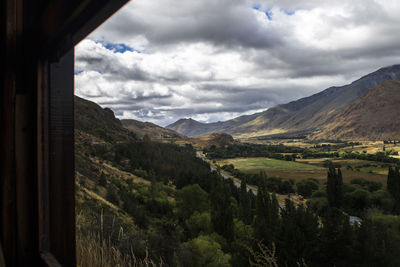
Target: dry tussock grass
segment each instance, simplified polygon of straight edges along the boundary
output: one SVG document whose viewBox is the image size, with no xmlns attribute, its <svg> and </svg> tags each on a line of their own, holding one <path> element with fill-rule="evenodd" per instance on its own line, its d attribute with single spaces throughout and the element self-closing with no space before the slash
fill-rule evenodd
<svg viewBox="0 0 400 267">
<path fill-rule="evenodd" d="M 77 266 L 82 267 L 120 267 L 131 266 L 144 267 L 163 266 L 163 262 L 156 263 L 148 257 L 147 253 L 145 259 L 138 259 L 133 252 L 131 248 L 131 254 L 122 253 L 118 247 L 112 244 L 111 239 L 103 236 L 105 235 L 101 231 L 97 232 L 83 231 L 81 227 L 80 227 L 85 219 L 82 214 L 76 214 L 76 246 Z M 123 235 L 123 230 L 120 228 L 120 234 Z"/>
</svg>

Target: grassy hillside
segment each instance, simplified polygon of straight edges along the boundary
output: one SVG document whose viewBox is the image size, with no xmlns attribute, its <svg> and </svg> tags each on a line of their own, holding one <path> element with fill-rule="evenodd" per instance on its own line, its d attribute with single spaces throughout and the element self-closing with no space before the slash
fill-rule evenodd
<svg viewBox="0 0 400 267">
<path fill-rule="evenodd" d="M 135 139 L 135 135 L 131 133 L 126 129 L 122 125 L 121 121 L 115 118 L 113 111 L 108 108 L 102 108 L 98 105 L 90 101 L 81 98 L 77 96 L 74 97 L 75 105 L 75 133 L 85 133 L 84 135 L 88 136 L 89 135 L 94 138 L 98 141 L 107 142 L 125 142 L 130 140 Z"/>
<path fill-rule="evenodd" d="M 371 90 L 338 115 L 319 132 L 311 135 L 310 137 L 316 139 L 330 139 L 353 140 L 400 140 L 400 111 L 399 107 L 400 99 L 400 81 L 387 81 L 380 84 Z"/>
<path fill-rule="evenodd" d="M 109 109 L 104 109 L 93 103 L 77 98 L 75 111 L 76 127 L 75 131 L 77 258 L 79 266 L 248 266 L 255 262 L 261 266 L 309 266 L 367 266 L 371 261 L 377 266 L 399 266 L 400 234 L 397 221 L 393 222 L 392 217 L 376 216 L 371 219 L 363 214 L 374 206 L 387 213 L 396 212 L 397 194 L 392 189 L 399 187 L 394 180 L 389 194 L 380 184 L 361 179 L 343 184 L 343 207 L 330 207 L 328 184 L 311 178 L 296 182 L 257 174 L 251 174 L 252 170 L 280 170 L 287 169 L 296 174 L 303 170 L 312 171 L 326 168 L 289 161 L 284 162 L 258 158 L 254 164 L 242 162 L 243 168 L 251 168 L 244 173 L 227 164 L 221 169 L 231 173 L 242 186 L 236 187 L 231 179 L 225 179 L 216 171 L 211 172 L 209 164 L 196 156 L 196 151 L 190 146 L 154 142 L 149 138 L 139 139 L 124 128 Z M 230 156 L 244 153 L 248 156 L 266 153 L 292 161 L 292 153 L 313 154 L 297 147 L 246 145 L 233 143 L 228 145 L 210 147 L 207 154 Z M 305 205 L 296 206 L 288 199 L 280 199 L 270 191 L 290 195 L 297 193 L 310 198 Z M 361 227 L 357 225 L 351 226 L 344 212 L 361 216 L 364 220 Z M 225 135 L 213 135 L 218 142 L 232 142 L 232 137 Z M 247 191 L 246 180 L 257 186 L 257 196 Z M 365 244 L 369 246 L 368 250 L 360 250 Z M 305 203 L 297 196 L 298 203 Z M 361 251 L 358 253 L 346 253 L 349 251 Z M 389 160 L 381 154 L 380 159 Z M 392 175 L 399 176 L 393 169 Z M 361 155 L 369 158 L 375 155 Z M 238 162 L 242 159 L 230 159 Z"/>
<path fill-rule="evenodd" d="M 164 128 L 152 123 L 148 122 L 141 122 L 136 120 L 130 119 L 124 119 L 122 120 L 121 121 L 123 126 L 127 129 L 133 132 L 140 137 L 147 135 L 152 139 L 162 140 L 163 139 L 178 139 L 185 138 L 185 136 L 184 135 L 172 130 Z"/>
<path fill-rule="evenodd" d="M 216 132 L 224 132 L 240 138 L 278 134 L 276 133 L 283 133 L 305 131 L 313 131 L 321 127 L 332 120 L 342 111 L 353 103 L 367 92 L 382 82 L 389 80 L 400 80 L 400 65 L 396 65 L 389 67 L 383 68 L 373 73 L 369 74 L 350 84 L 345 86 L 329 88 L 317 94 L 271 108 L 263 112 L 251 115 L 239 117 L 228 121 L 206 124 L 187 119 L 180 120 L 166 127 L 172 129 L 189 136 L 196 136 L 207 135 Z"/>
<path fill-rule="evenodd" d="M 77 258 L 79 266 L 193 266 L 202 261 L 207 262 L 215 266 L 229 266 L 230 252 L 226 247 L 222 248 L 221 243 L 226 244 L 225 239 L 213 231 L 210 215 L 213 206 L 209 203 L 208 198 L 214 184 L 223 180 L 216 173 L 212 173 L 208 164 L 196 157 L 195 150 L 189 146 L 182 146 L 154 142 L 148 139 L 144 140 L 137 139 L 134 134 L 123 127 L 119 120 L 115 118 L 111 110 L 102 108 L 96 104 L 76 97 L 75 106 L 75 116 L 76 126 L 75 130 L 76 190 Z M 183 191 L 190 187 L 189 198 L 183 201 Z M 191 222 L 187 222 L 195 211 L 201 213 L 201 217 L 197 212 Z M 198 198 L 191 205 L 190 198 Z M 202 220 L 200 225 L 194 220 Z M 198 226 L 191 226 L 194 222 Z M 198 209 L 195 205 L 201 205 Z"/>
<path fill-rule="evenodd" d="M 184 145 L 189 144 L 196 148 L 197 149 L 201 149 L 208 148 L 212 146 L 214 146 L 219 147 L 228 145 L 239 144 L 239 142 L 234 140 L 233 137 L 227 134 L 221 133 L 216 133 L 206 136 L 187 138 L 176 140 L 173 142 L 180 145 Z"/>
</svg>

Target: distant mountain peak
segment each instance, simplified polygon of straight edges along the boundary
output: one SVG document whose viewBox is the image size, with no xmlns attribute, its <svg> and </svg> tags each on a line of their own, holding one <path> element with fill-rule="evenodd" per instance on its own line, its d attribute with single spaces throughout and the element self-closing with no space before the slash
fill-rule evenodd
<svg viewBox="0 0 400 267">
<path fill-rule="evenodd" d="M 152 139 L 179 139 L 187 137 L 173 130 L 162 127 L 150 122 L 143 122 L 132 119 L 124 119 L 122 120 L 121 121 L 123 126 L 127 129 L 131 131 L 140 136 L 146 136 L 146 135 Z"/>
<path fill-rule="evenodd" d="M 400 102 L 400 81 L 391 80 L 382 82 L 353 103 L 336 116 L 331 122 L 327 124 L 319 131 L 309 136 L 313 139 L 330 139 L 353 140 L 400 140 L 400 122 L 398 118 L 400 117 L 400 109 L 397 107 Z"/>
<path fill-rule="evenodd" d="M 347 85 L 331 87 L 313 95 L 296 100 L 286 104 L 281 104 L 256 114 L 243 116 L 222 122 L 210 123 L 203 123 L 190 119 L 181 119 L 167 126 L 168 128 L 189 136 L 200 136 L 209 135 L 216 132 L 224 132 L 237 137 L 255 136 L 259 136 L 283 132 L 288 133 L 292 132 L 313 131 L 324 126 L 331 121 L 342 111 L 379 84 L 384 81 L 391 80 L 400 80 L 400 64 L 393 65 L 381 68 L 376 71 L 366 75 Z"/>
</svg>

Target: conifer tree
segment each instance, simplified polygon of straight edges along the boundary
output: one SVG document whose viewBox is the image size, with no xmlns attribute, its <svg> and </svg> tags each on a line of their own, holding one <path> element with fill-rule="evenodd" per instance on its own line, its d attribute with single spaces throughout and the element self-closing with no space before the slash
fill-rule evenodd
<svg viewBox="0 0 400 267">
<path fill-rule="evenodd" d="M 333 207 L 340 208 L 342 203 L 343 195 L 342 187 L 343 183 L 341 170 L 339 168 L 337 173 L 336 170 L 332 164 L 330 164 L 328 172 L 327 187 L 327 194 L 328 200 L 330 207 Z"/>
<path fill-rule="evenodd" d="M 260 177 L 260 180 L 258 186 L 258 190 L 256 198 L 256 210 L 255 215 L 256 215 L 254 223 L 254 230 L 255 236 L 256 238 L 267 242 L 269 238 L 268 233 L 267 224 L 267 220 L 269 208 L 269 205 L 270 201 L 268 192 L 266 190 L 266 186 L 264 177 Z"/>
<path fill-rule="evenodd" d="M 352 254 L 352 250 L 354 239 L 352 228 L 349 223 L 349 218 L 345 215 L 339 210 L 335 208 L 329 209 L 326 217 L 322 220 L 323 226 L 321 236 L 321 241 L 320 250 L 321 248 L 320 261 L 319 266 L 354 266 L 350 260 Z"/>
<path fill-rule="evenodd" d="M 211 204 L 211 220 L 214 230 L 228 241 L 233 241 L 233 214 L 231 206 L 230 197 L 230 191 L 228 186 L 223 183 L 225 181 L 219 180 L 216 184 L 212 191 L 210 196 Z"/>
<path fill-rule="evenodd" d="M 387 185 L 387 189 L 390 194 L 394 197 L 396 192 L 395 187 L 396 187 L 396 183 L 395 178 L 394 171 L 390 166 L 388 172 Z"/>
<path fill-rule="evenodd" d="M 103 171 L 102 170 L 99 181 L 99 185 L 105 187 L 107 184 L 106 176 L 105 175 Z"/>
<path fill-rule="evenodd" d="M 400 211 L 400 173 L 398 168 L 392 169 L 390 166 L 389 169 L 387 181 L 387 189 L 395 201 L 395 211 L 398 212 Z"/>
<path fill-rule="evenodd" d="M 273 206 L 270 195 L 266 188 L 266 176 L 264 172 L 260 179 L 258 187 L 258 191 L 256 199 L 256 216 L 254 222 L 254 233 L 256 238 L 263 241 L 265 245 L 269 245 L 273 242 L 275 242 L 275 238 L 278 222 L 279 224 L 279 212 L 278 208 Z M 277 201 L 273 204 L 276 205 Z"/>
<path fill-rule="evenodd" d="M 340 168 L 338 168 L 338 170 L 336 182 L 336 195 L 338 206 L 339 207 L 341 207 L 343 199 L 343 180 L 342 173 Z"/>
<path fill-rule="evenodd" d="M 239 199 L 240 202 L 239 213 L 240 218 L 243 222 L 247 224 L 251 224 L 253 219 L 253 217 L 251 205 L 251 200 L 248 192 L 247 191 L 247 186 L 245 178 L 243 178 L 241 182 L 240 192 Z"/>
<path fill-rule="evenodd" d="M 280 211 L 279 213 L 280 208 L 279 203 L 278 201 L 275 193 L 272 193 L 271 198 L 271 207 L 269 217 L 270 220 L 269 221 L 271 229 L 272 235 L 272 237 L 275 241 L 277 233 L 279 229 L 280 221 Z"/>
<path fill-rule="evenodd" d="M 299 266 L 299 263 L 303 262 L 308 263 L 312 262 L 313 258 L 317 253 L 319 238 L 319 227 L 318 218 L 304 206 L 302 205 L 296 208 L 291 200 L 287 199 L 285 201 L 285 207 L 282 211 L 282 218 L 280 227 L 278 243 L 279 257 L 280 262 L 279 266 Z"/>
</svg>

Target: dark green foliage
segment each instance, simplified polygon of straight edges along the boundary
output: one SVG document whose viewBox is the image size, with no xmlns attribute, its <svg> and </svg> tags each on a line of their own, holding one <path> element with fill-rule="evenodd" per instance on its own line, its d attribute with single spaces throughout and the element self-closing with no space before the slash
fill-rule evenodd
<svg viewBox="0 0 400 267">
<path fill-rule="evenodd" d="M 230 199 L 230 189 L 221 179 L 217 179 L 213 189 L 210 194 L 211 214 L 211 221 L 214 229 L 216 233 L 217 233 L 229 241 L 233 241 L 233 217 Z"/>
<path fill-rule="evenodd" d="M 381 183 L 377 181 L 370 181 L 365 179 L 359 178 L 358 179 L 354 179 L 349 183 L 354 184 L 356 184 L 361 186 L 365 189 L 371 192 L 373 192 L 382 188 L 382 183 Z"/>
<path fill-rule="evenodd" d="M 177 213 L 180 218 L 184 220 L 188 219 L 195 212 L 201 213 L 208 210 L 208 196 L 206 192 L 202 190 L 200 186 L 196 184 L 192 185 L 188 185 L 177 191 L 176 195 L 176 199 Z"/>
<path fill-rule="evenodd" d="M 211 183 L 214 174 L 210 173 L 209 165 L 200 159 L 196 157 L 195 152 L 190 146 L 181 147 L 170 144 L 166 144 L 151 142 L 134 142 L 132 143 L 121 143 L 114 146 L 114 155 L 118 155 L 119 161 L 115 161 L 115 157 L 110 157 L 106 155 L 104 159 L 112 162 L 115 166 L 127 171 L 133 172 L 139 176 L 146 176 L 142 178 L 151 180 L 153 176 L 156 180 L 167 184 L 171 178 L 178 189 L 191 184 L 199 184 L 202 189 L 209 192 Z M 126 163 L 128 160 L 129 164 Z"/>
<path fill-rule="evenodd" d="M 293 185 L 290 181 L 275 177 L 269 177 L 266 181 L 266 187 L 268 191 L 277 193 L 282 194 L 287 194 L 294 193 L 295 191 Z M 235 177 L 241 180 L 241 181 L 246 180 L 246 184 L 247 183 L 251 185 L 258 185 L 259 181 L 263 176 L 262 172 L 261 174 L 244 173 L 239 170 L 234 168 L 234 167 L 231 163 L 230 165 L 226 165 L 222 166 L 222 169 L 229 172 L 230 173 Z"/>
<path fill-rule="evenodd" d="M 225 146 L 218 147 L 212 146 L 209 148 L 203 149 L 209 159 L 235 158 L 238 157 L 267 157 L 276 159 L 292 161 L 296 158 L 297 153 L 301 153 L 305 150 L 298 147 L 279 145 L 269 145 L 253 144 L 248 143 L 244 144 L 237 144 Z M 279 153 L 294 153 L 294 155 L 287 155 L 285 156 Z"/>
<path fill-rule="evenodd" d="M 356 189 L 356 190 L 350 193 L 345 194 L 344 201 L 344 205 L 348 210 L 352 210 L 354 214 L 355 213 L 362 211 L 368 207 L 369 207 L 370 201 L 370 192 L 364 189 Z"/>
<path fill-rule="evenodd" d="M 324 216 L 326 212 L 329 207 L 329 204 L 327 199 L 325 195 L 325 197 L 314 197 L 314 196 L 308 200 L 307 203 L 307 207 L 313 211 L 316 214 L 320 216 Z"/>
<path fill-rule="evenodd" d="M 301 157 L 305 159 L 314 158 L 336 158 L 340 157 L 340 156 L 338 152 L 323 152 L 315 151 L 305 150 L 301 155 Z"/>
<path fill-rule="evenodd" d="M 308 209 L 303 206 L 295 207 L 292 201 L 286 199 L 285 207 L 282 211 L 282 220 L 280 229 L 278 242 L 280 266 L 297 266 L 304 261 L 308 264 L 310 264 L 316 256 L 318 250 L 320 230 L 317 216 L 316 216 Z"/>
<path fill-rule="evenodd" d="M 343 191 L 342 189 L 343 183 L 342 174 L 339 168 L 337 172 L 336 172 L 335 168 L 331 165 L 329 168 L 328 172 L 327 185 L 327 196 L 329 204 L 332 207 L 340 208 L 342 204 L 343 195 Z"/>
<path fill-rule="evenodd" d="M 390 194 L 386 190 L 380 189 L 381 190 L 374 191 L 370 196 L 370 203 L 371 205 L 379 208 L 385 211 L 390 212 L 392 211 L 394 207 L 394 203 L 393 199 Z"/>
<path fill-rule="evenodd" d="M 341 211 L 335 208 L 330 208 L 327 213 L 322 222 L 323 226 L 321 235 L 320 254 L 318 255 L 320 266 L 352 266 L 352 259 L 354 243 L 355 238 L 353 229 L 350 225 L 348 216 L 344 215 Z"/>
<path fill-rule="evenodd" d="M 176 252 L 179 248 L 180 243 L 179 241 L 182 235 L 182 228 L 173 220 L 169 219 L 165 219 L 156 222 L 153 229 L 149 232 L 149 243 L 151 250 L 152 254 L 152 258 L 162 258 L 165 263 L 170 266 L 175 264 L 176 260 L 175 256 Z"/>
<path fill-rule="evenodd" d="M 263 241 L 265 244 L 269 245 L 276 241 L 277 230 L 279 227 L 279 205 L 277 201 L 275 196 L 271 199 L 270 195 L 266 187 L 266 177 L 264 173 L 264 177 L 260 179 L 260 181 L 256 198 L 256 208 L 254 224 L 254 234 L 258 239 Z"/>
<path fill-rule="evenodd" d="M 383 152 L 378 152 L 374 154 L 360 153 L 351 152 L 342 153 L 340 157 L 346 159 L 356 159 L 372 161 L 378 162 L 391 163 L 395 163 L 399 164 L 400 162 L 400 160 L 396 158 L 390 157 L 392 156 L 387 155 Z"/>
<path fill-rule="evenodd" d="M 104 173 L 105 172 L 101 172 L 101 174 L 99 180 L 99 185 L 105 187 L 107 184 L 106 177 Z"/>
<path fill-rule="evenodd" d="M 200 236 L 183 244 L 181 249 L 179 253 L 179 261 L 181 266 L 191 266 L 195 267 L 210 266 L 217 266 L 226 267 L 230 266 L 229 262 L 230 258 L 230 255 L 223 252 L 219 243 L 214 240 L 213 236 Z"/>
<path fill-rule="evenodd" d="M 213 229 L 211 221 L 211 216 L 209 212 L 200 213 L 196 212 L 194 212 L 194 213 L 190 218 L 185 221 L 185 225 L 189 232 L 189 236 L 191 237 L 195 237 L 199 235 L 200 234 L 211 234 L 213 231 Z"/>
<path fill-rule="evenodd" d="M 351 159 L 355 159 L 371 161 L 389 163 L 393 163 L 400 164 L 400 160 L 396 158 L 392 157 L 387 153 L 383 152 L 378 152 L 374 154 L 363 153 L 353 152 L 348 152 L 340 153 L 336 151 L 337 152 L 325 152 L 308 150 L 304 150 L 301 155 L 301 157 L 305 159 L 310 158 L 334 158 Z"/>
<path fill-rule="evenodd" d="M 303 180 L 297 183 L 296 185 L 298 194 L 303 196 L 307 198 L 311 196 L 314 191 L 318 190 L 319 187 L 318 182 L 313 179 L 306 179 L 308 180 Z"/>
<path fill-rule="evenodd" d="M 389 168 L 387 182 L 387 189 L 388 191 L 396 201 L 399 201 L 400 199 L 400 175 L 399 170 L 398 168 L 392 169 L 390 166 Z"/>
<path fill-rule="evenodd" d="M 136 140 L 136 136 L 123 127 L 121 122 L 115 117 L 113 112 L 108 108 L 102 108 L 98 105 L 94 103 L 81 98 L 75 96 L 74 99 L 75 103 L 74 108 L 75 106 L 75 130 L 83 132 L 88 133 L 96 137 L 104 140 L 108 142 L 127 141 L 131 141 Z"/>
<path fill-rule="evenodd" d="M 250 193 L 247 192 L 247 185 L 245 180 L 244 178 L 241 182 L 239 198 L 239 217 L 243 222 L 247 224 L 251 224 L 253 221 L 253 215 L 251 201 L 251 197 Z"/>
<path fill-rule="evenodd" d="M 107 192 L 106 199 L 113 204 L 117 205 L 118 207 L 119 203 L 119 199 L 117 194 L 114 189 L 109 187 L 108 189 L 107 187 Z"/>
<path fill-rule="evenodd" d="M 135 195 L 127 189 L 123 189 L 120 193 L 120 197 L 123 204 L 122 206 L 123 210 L 127 212 L 133 219 L 134 217 L 135 224 L 144 229 L 147 229 L 148 225 L 148 221 L 147 212 L 144 206 L 140 205 L 140 204 Z"/>
<path fill-rule="evenodd" d="M 352 258 L 354 262 L 353 266 L 359 267 L 364 266 L 370 267 L 377 266 L 392 266 L 390 267 L 400 266 L 400 260 L 398 256 L 400 252 L 400 243 L 399 222 L 397 216 L 385 215 L 374 215 L 364 220 L 360 227 L 354 229 L 355 234 L 354 254 Z"/>
<path fill-rule="evenodd" d="M 395 216 L 371 213 L 370 207 L 376 207 L 388 213 L 398 209 L 400 197 L 400 177 L 398 169 L 389 169 L 387 191 L 380 183 L 357 179 L 348 184 L 343 184 L 341 171 L 330 165 L 326 189 L 310 178 L 295 185 L 299 194 L 309 198 L 306 206 L 296 206 L 287 199 L 284 208 L 280 208 L 276 195 L 268 192 L 285 193 L 294 192 L 293 182 L 271 177 L 267 178 L 265 174 L 244 174 L 230 165 L 222 167 L 242 180 L 238 189 L 230 179 L 225 180 L 216 172 L 211 172 L 208 164 L 196 157 L 193 147 L 157 143 L 151 140 L 139 141 L 125 131 L 109 110 L 84 104 L 85 108 L 96 108 L 95 112 L 81 116 L 77 116 L 78 120 L 97 120 L 77 123 L 78 138 L 76 164 L 79 177 L 86 177 L 77 184 L 77 188 L 87 187 L 91 184 L 98 184 L 106 188 L 106 199 L 118 207 L 114 214 L 110 214 L 110 205 L 102 203 L 99 212 L 95 212 L 94 198 L 77 201 L 77 214 L 89 214 L 81 231 L 95 230 L 126 254 L 143 258 L 147 256 L 168 266 L 249 266 L 249 248 L 255 250 L 259 241 L 263 242 L 260 247 L 275 251 L 274 260 L 283 266 L 400 266 L 400 220 Z M 222 157 L 241 156 L 269 156 L 293 161 L 295 154 L 302 153 L 305 157 L 319 153 L 322 157 L 336 156 L 332 146 L 317 146 L 310 151 L 282 146 L 234 145 L 221 148 L 211 147 L 208 152 L 213 158 L 225 153 Z M 102 172 L 101 165 L 92 164 L 93 158 L 151 181 L 151 185 L 127 180 L 117 174 L 106 176 L 109 171 Z M 386 154 L 362 155 L 346 153 L 344 157 L 379 158 L 381 162 L 393 161 Z M 362 217 L 361 224 L 350 225 L 349 218 L 346 213 Z M 257 196 L 246 190 L 246 183 L 259 185 Z M 104 140 L 106 144 L 91 143 L 90 137 Z M 286 157 L 278 153 L 287 153 L 294 154 Z M 97 193 L 104 194 L 104 189 L 100 188 Z M 267 262 L 260 257 L 260 265 Z M 90 177 L 94 177 L 94 183 L 89 183 Z M 118 218 L 122 213 L 124 220 Z"/>
<path fill-rule="evenodd" d="M 389 169 L 387 181 L 387 189 L 388 191 L 391 195 L 394 200 L 394 210 L 396 213 L 400 213 L 400 172 L 398 168 L 397 167 L 393 169 L 390 166 Z"/>
</svg>

